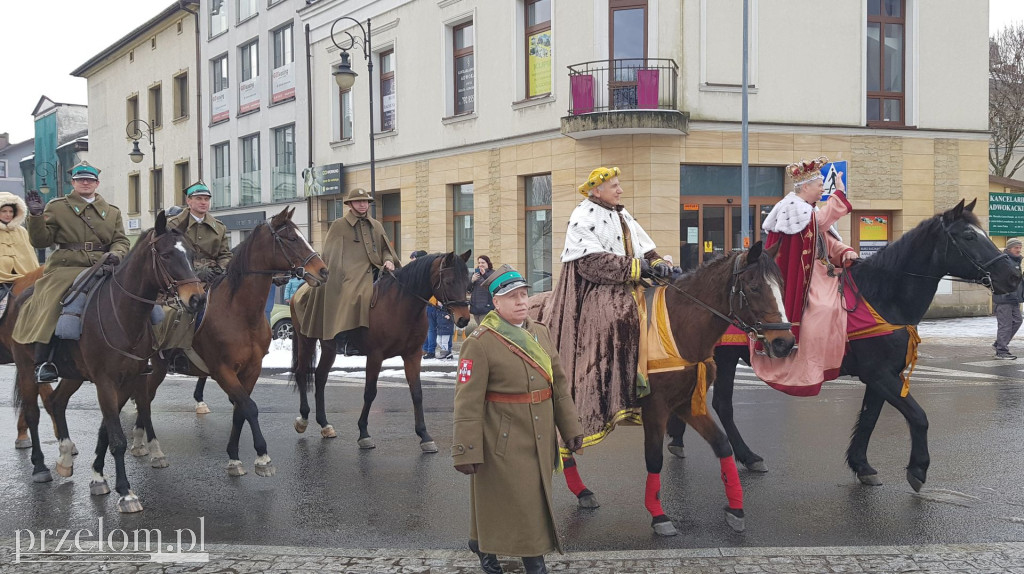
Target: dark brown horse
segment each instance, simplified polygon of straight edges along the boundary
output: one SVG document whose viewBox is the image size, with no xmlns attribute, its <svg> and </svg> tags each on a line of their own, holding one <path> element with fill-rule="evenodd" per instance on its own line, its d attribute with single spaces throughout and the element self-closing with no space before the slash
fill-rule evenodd
<svg viewBox="0 0 1024 574">
<path fill-rule="evenodd" d="M 727 256 L 706 264 L 693 272 L 670 280 L 662 288 L 673 337 L 680 357 L 691 365 L 682 370 L 649 374 L 650 394 L 638 400 L 642 415 L 647 473 L 645 505 L 652 518 L 652 527 L 658 535 L 670 536 L 678 533 L 662 507 L 660 500 L 660 474 L 663 463 L 663 442 L 669 416 L 675 414 L 692 426 L 709 443 L 722 468 L 722 477 L 729 503 L 725 510 L 726 521 L 734 530 L 742 531 L 744 527 L 742 491 L 728 438 L 704 407 L 704 392 L 696 392 L 715 381 L 715 364 L 712 358 L 714 347 L 731 322 L 762 338 L 769 353 L 786 356 L 795 342 L 781 306 L 783 282 L 780 271 L 774 261 L 775 250 L 764 250 L 760 241 L 747 252 L 734 252 Z M 584 487 L 578 495 L 582 507 L 598 507 L 595 495 Z M 571 457 L 564 459 L 567 470 L 576 468 L 576 461 Z M 575 475 L 576 469 L 567 473 Z"/>
<path fill-rule="evenodd" d="M 167 230 L 165 214 L 161 211 L 157 217 L 155 228 L 144 233 L 123 262 L 99 284 L 83 312 L 83 331 L 79 341 L 64 340 L 59 343 L 55 359 L 60 373 L 67 375 L 52 397 L 61 452 L 56 471 L 63 476 L 70 476 L 73 445 L 69 438 L 64 412 L 70 393 L 61 388 L 76 389 L 84 379 L 93 381 L 103 418 L 99 431 L 90 492 L 94 495 L 108 494 L 110 490 L 103 472 L 105 453 L 109 449 L 114 458 L 117 476 L 115 488 L 119 495 L 118 508 L 121 512 L 137 512 L 143 509 L 138 497 L 131 492 L 124 465 L 124 455 L 127 445 L 118 414 L 134 391 L 134 386 L 143 382 L 140 376 L 154 345 L 150 316 L 158 295 L 162 292 L 195 313 L 205 304 L 206 297 L 191 267 L 191 246 L 179 230 Z M 52 478 L 39 446 L 37 397 L 39 389 L 34 376 L 33 345 L 15 344 L 12 350 L 18 371 L 16 400 L 24 407 L 32 442 L 33 479 L 39 483 Z M 16 301 L 9 320 L 14 321 L 20 308 L 31 294 L 29 290 Z"/>
<path fill-rule="evenodd" d="M 427 335 L 426 306 L 430 297 L 435 297 L 452 315 L 457 327 L 466 327 L 470 317 L 466 295 L 470 281 L 467 265 L 471 252 L 467 251 L 459 256 L 453 252 L 423 256 L 391 274 L 385 272 L 374 286 L 369 321 L 371 326 L 349 340 L 367 355 L 363 408 L 358 423 L 360 449 L 371 449 L 375 446 L 367 430 L 369 412 L 377 392 L 377 381 L 384 359 L 396 356 L 402 357 L 415 412 L 415 431 L 421 440 L 422 452 L 437 452 L 437 446 L 426 429 L 422 405 L 422 392 L 420 379 L 421 347 Z M 292 317 L 294 324 L 292 355 L 292 369 L 300 395 L 300 414 L 295 423 L 296 432 L 304 433 L 308 424 L 309 406 L 306 393 L 310 374 L 314 372 L 314 355 L 316 340 L 303 335 L 292 297 Z M 316 418 L 324 438 L 335 438 L 336 434 L 325 413 L 324 390 L 328 375 L 337 355 L 334 339 L 320 340 L 321 356 L 315 367 L 315 382 Z"/>
<path fill-rule="evenodd" d="M 308 285 L 319 286 L 327 280 L 328 270 L 323 261 L 291 220 L 294 211 L 286 208 L 267 223 L 259 224 L 246 239 L 233 250 L 233 256 L 225 273 L 211 286 L 205 316 L 194 337 L 192 347 L 205 364 L 205 369 L 190 363 L 190 375 L 212 376 L 228 396 L 234 406 L 233 425 L 227 449 L 229 458 L 228 473 L 234 477 L 247 474 L 239 457 L 239 440 L 243 425 L 247 422 L 251 429 L 256 452 L 255 471 L 258 476 L 271 476 L 275 473 L 258 420 L 258 409 L 251 395 L 262 368 L 263 357 L 267 354 L 271 339 L 270 327 L 263 312 L 274 275 L 287 274 L 304 278 Z M 168 360 L 154 356 L 153 373 L 147 377 L 147 392 L 137 395 L 138 413 L 131 452 L 137 457 L 152 454 L 151 465 L 156 468 L 167 467 L 167 460 L 158 443 L 152 423 L 150 404 L 166 375 Z"/>
</svg>

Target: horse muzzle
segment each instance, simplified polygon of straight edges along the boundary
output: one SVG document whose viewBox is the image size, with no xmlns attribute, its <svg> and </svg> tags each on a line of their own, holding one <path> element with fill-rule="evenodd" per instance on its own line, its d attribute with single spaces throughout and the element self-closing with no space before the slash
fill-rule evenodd
<svg viewBox="0 0 1024 574">
<path fill-rule="evenodd" d="M 186 303 L 188 310 L 192 313 L 197 313 L 205 307 L 207 298 L 205 293 L 196 293 L 189 295 Z"/>
</svg>

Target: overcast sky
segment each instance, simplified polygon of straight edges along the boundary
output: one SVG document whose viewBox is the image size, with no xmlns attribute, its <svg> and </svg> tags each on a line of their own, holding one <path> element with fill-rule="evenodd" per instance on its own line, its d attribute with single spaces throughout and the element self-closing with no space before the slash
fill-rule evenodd
<svg viewBox="0 0 1024 574">
<path fill-rule="evenodd" d="M 6 55 L 0 89 L 0 133 L 9 131 L 12 142 L 20 142 L 33 136 L 32 111 L 41 96 L 45 95 L 58 102 L 87 104 L 86 80 L 69 76 L 71 71 L 172 4 L 171 0 L 86 1 L 78 0 L 38 0 L 30 1 L 0 0 L 3 4 L 0 14 L 0 35 Z M 990 0 L 990 33 L 1012 22 L 1024 22 L 1024 0 Z M 984 0 L 961 0 L 964 6 L 983 4 Z"/>
</svg>

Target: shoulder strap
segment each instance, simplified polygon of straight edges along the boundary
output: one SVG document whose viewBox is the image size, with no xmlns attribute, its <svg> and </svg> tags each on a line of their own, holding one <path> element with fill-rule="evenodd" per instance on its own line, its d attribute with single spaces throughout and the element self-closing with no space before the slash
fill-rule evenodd
<svg viewBox="0 0 1024 574">
<path fill-rule="evenodd" d="M 535 370 L 541 374 L 542 376 L 549 384 L 553 382 L 552 379 L 545 370 L 528 355 L 514 345 L 509 343 L 498 333 L 492 329 L 486 327 L 483 329 L 492 334 L 506 347 L 512 352 L 522 359 Z"/>
<path fill-rule="evenodd" d="M 89 228 L 100 243 L 108 246 L 111 242 L 104 240 L 98 233 L 96 229 L 85 217 L 83 213 L 76 211 L 74 207 L 69 204 L 66 200 L 65 203 L 74 214 L 80 218 L 83 223 Z"/>
</svg>

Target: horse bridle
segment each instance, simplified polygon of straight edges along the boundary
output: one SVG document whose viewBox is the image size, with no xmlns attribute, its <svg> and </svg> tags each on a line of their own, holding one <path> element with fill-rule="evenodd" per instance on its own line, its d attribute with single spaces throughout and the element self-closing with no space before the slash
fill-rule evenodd
<svg viewBox="0 0 1024 574">
<path fill-rule="evenodd" d="M 267 224 L 275 241 L 275 247 L 279 246 L 292 266 L 290 270 L 270 271 L 274 274 L 283 273 L 288 273 L 293 277 L 301 279 L 305 279 L 307 274 L 313 276 L 304 268 L 312 259 L 321 256 L 318 252 L 314 250 L 307 256 L 303 259 L 301 254 L 296 252 L 294 248 L 289 246 L 285 239 L 280 236 L 279 232 L 288 226 L 288 221 L 276 229 L 269 224 Z M 301 260 L 298 264 L 294 262 Z"/>
<path fill-rule="evenodd" d="M 153 265 L 160 281 L 164 286 L 160 290 L 169 306 L 176 307 L 180 309 L 184 309 L 184 304 L 178 293 L 178 287 L 195 283 L 201 283 L 201 280 L 195 277 L 180 280 L 176 279 L 169 273 L 161 260 L 155 244 L 159 237 L 155 235 L 150 238 L 148 247 L 153 261 Z M 112 273 L 111 276 L 114 283 L 122 292 L 130 298 L 146 304 L 159 304 L 159 300 L 150 300 L 139 296 L 127 290 L 118 279 L 116 273 Z"/>
<path fill-rule="evenodd" d="M 980 277 L 973 279 L 963 279 L 955 277 L 948 277 L 952 281 L 974 284 L 979 284 L 994 292 L 994 288 L 992 280 L 990 268 L 1002 259 L 1009 259 L 1009 255 L 1002 251 L 998 255 L 983 263 L 980 263 L 963 248 L 944 221 L 942 221 L 941 226 L 949 242 L 960 251 L 961 255 L 980 272 Z M 943 277 L 939 277 L 908 272 L 903 273 L 912 276 L 934 279 L 943 279 Z M 947 244 L 944 252 L 948 252 L 949 244 Z"/>
<path fill-rule="evenodd" d="M 444 258 L 441 258 L 437 284 L 431 286 L 433 294 L 442 293 L 443 276 L 445 271 L 458 271 L 459 267 L 455 266 L 444 267 Z M 436 306 L 453 313 L 455 307 L 462 307 L 469 306 L 469 302 L 464 300 L 453 300 L 439 301 Z M 410 291 L 413 297 L 430 306 L 434 306 L 430 301 Z M 397 282 L 397 277 L 393 271 L 388 272 Z M 404 289 L 406 288 L 399 282 L 400 286 Z M 447 297 L 448 293 L 443 293 Z"/>
</svg>

